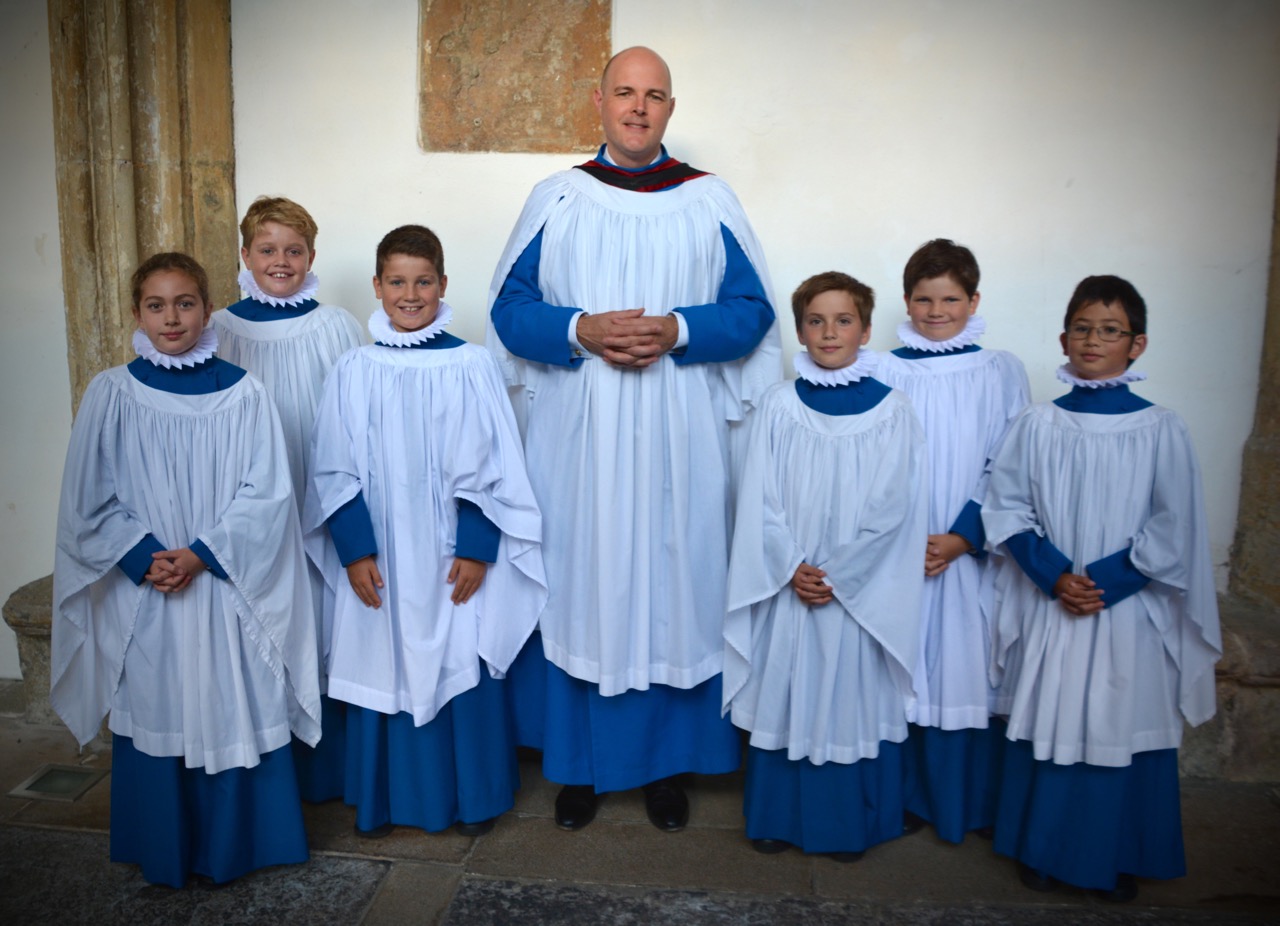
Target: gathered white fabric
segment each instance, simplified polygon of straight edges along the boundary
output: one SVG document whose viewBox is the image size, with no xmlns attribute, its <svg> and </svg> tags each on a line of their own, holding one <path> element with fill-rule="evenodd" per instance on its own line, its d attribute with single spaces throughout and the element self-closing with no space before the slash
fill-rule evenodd
<svg viewBox="0 0 1280 926">
<path fill-rule="evenodd" d="M 925 431 L 927 447 L 929 499 L 928 534 L 945 534 L 971 499 L 981 504 L 986 492 L 989 464 L 1015 417 L 1029 403 L 1029 384 L 1023 364 L 1011 353 L 992 349 L 949 356 L 910 360 L 884 353 L 877 375 L 881 381 L 908 394 Z M 987 727 L 995 693 L 988 680 L 992 572 L 980 559 L 962 554 L 939 575 L 924 579 L 919 657 L 915 669 L 918 699 L 909 719 L 916 724 L 951 730 Z M 923 570 L 923 550 L 917 558 Z"/>
<path fill-rule="evenodd" d="M 963 330 L 951 338 L 940 341 L 931 340 L 917 331 L 910 320 L 900 322 L 897 329 L 897 334 L 901 342 L 908 347 L 934 353 L 942 353 L 966 347 L 978 342 L 986 331 L 986 320 L 975 314 L 969 317 Z"/>
<path fill-rule="evenodd" d="M 242 269 L 238 276 L 238 286 L 247 293 L 248 297 L 258 302 L 278 308 L 294 307 L 314 298 L 318 289 L 319 281 L 315 273 L 308 271 L 299 290 L 287 297 L 277 297 L 266 294 L 258 285 L 250 270 Z"/>
<path fill-rule="evenodd" d="M 387 714 L 410 712 L 417 726 L 429 722 L 452 697 L 478 684 L 481 659 L 492 677 L 501 679 L 535 626 L 548 594 L 541 547 L 542 520 L 526 475 L 516 426 L 496 362 L 484 349 L 468 344 L 444 350 L 414 350 L 372 345 L 347 353 L 328 379 L 317 417 L 312 448 L 312 480 L 304 515 L 306 551 L 323 572 L 333 620 L 328 647 L 329 696 Z M 355 595 L 329 535 L 325 520 L 359 493 L 364 493 L 377 545 L 377 565 L 385 584 L 380 609 L 368 609 Z M 447 577 L 453 564 L 459 499 L 475 503 L 502 532 L 497 562 L 488 567 L 483 584 L 466 604 L 453 605 Z"/>
<path fill-rule="evenodd" d="M 213 357 L 219 346 L 217 335 L 212 326 L 206 326 L 201 332 L 195 345 L 187 351 L 178 355 L 171 355 L 160 352 L 141 329 L 135 329 L 132 338 L 132 346 L 137 354 L 154 365 L 167 369 L 192 367 Z"/>
<path fill-rule="evenodd" d="M 786 748 L 789 759 L 847 764 L 878 755 L 881 741 L 902 742 L 907 736 L 906 710 L 913 698 L 911 674 L 916 662 L 927 506 L 923 435 L 906 396 L 895 391 L 863 415 L 826 416 L 803 405 L 790 382 L 768 390 L 753 417 L 747 462 L 739 491 L 730 569 L 723 678 L 724 706 L 736 726 L 749 731 L 751 745 L 768 750 Z M 835 600 L 814 608 L 801 601 L 789 583 L 802 561 L 824 570 Z"/>
<path fill-rule="evenodd" d="M 111 731 L 130 738 L 148 756 L 182 756 L 186 766 L 215 773 L 228 768 L 257 766 L 261 755 L 288 744 L 291 732 L 313 746 L 320 736 L 317 652 L 304 556 L 279 423 L 266 389 L 250 375 L 224 390 L 205 395 L 177 395 L 142 385 L 122 366 L 95 376 L 84 396 L 74 424 L 63 477 L 55 555 L 50 702 L 81 744 L 92 739 L 109 709 Z M 182 592 L 163 594 L 148 583 L 136 586 L 115 564 L 149 532 L 171 550 L 202 540 L 230 577 L 224 581 L 203 570 Z"/>
<path fill-rule="evenodd" d="M 446 303 L 441 300 L 435 317 L 431 323 L 421 329 L 410 332 L 400 332 L 393 327 L 390 319 L 384 308 L 380 304 L 371 314 L 368 323 L 368 330 L 374 341 L 385 345 L 397 347 L 413 347 L 431 340 L 448 326 L 453 317 L 453 309 Z"/>
<path fill-rule="evenodd" d="M 1184 721 L 1196 726 L 1215 714 L 1214 664 L 1223 652 L 1198 463 L 1185 424 L 1176 413 L 1155 405 L 1127 414 L 1076 414 L 1049 403 L 1028 407 L 1015 422 L 995 462 L 983 514 L 990 550 L 1003 555 L 1002 542 L 1027 529 L 1047 538 L 1071 560 L 1073 572 L 1129 547 L 1132 564 L 1152 581 L 1137 593 L 1091 617 L 1075 617 L 1037 588 L 1009 556 L 1001 555 L 996 579 L 992 678 L 1000 687 L 997 709 L 1009 715 L 1008 738 L 1032 742 L 1035 758 L 1065 765 L 1081 761 L 1100 766 L 1128 766 L 1134 753 L 1179 746 Z"/>
<path fill-rule="evenodd" d="M 597 684 L 603 696 L 657 684 L 689 689 L 720 672 L 728 545 L 730 480 L 745 430 L 737 425 L 782 372 L 777 320 L 756 350 L 738 362 L 677 365 L 669 358 L 637 372 L 594 361 L 567 368 L 525 361 L 505 351 L 490 322 L 486 345 L 500 360 L 518 412 L 526 422 L 526 449 L 531 480 L 544 513 L 544 550 L 552 595 L 540 624 L 546 657 L 572 676 Z M 592 312 L 643 306 L 649 314 L 665 315 L 675 308 L 715 302 L 727 266 L 720 224 L 729 229 L 758 273 L 766 293 L 773 292 L 761 248 L 734 194 L 722 180 L 707 175 L 658 194 L 631 192 L 604 185 L 578 169 L 555 174 L 534 188 L 499 263 L 488 299 L 491 308 L 511 267 L 541 228 L 543 235 L 539 281 L 545 302 Z"/>
<path fill-rule="evenodd" d="M 837 369 L 825 368 L 816 363 L 807 351 L 800 351 L 793 357 L 793 367 L 798 377 L 812 384 L 822 386 L 835 386 L 844 385 L 860 381 L 863 377 L 875 375 L 878 359 L 876 352 L 863 348 L 858 353 L 853 364 Z"/>
<path fill-rule="evenodd" d="M 262 380 L 278 410 L 288 456 L 288 467 L 299 516 L 307 491 L 311 434 L 324 382 L 339 357 L 364 342 L 363 331 L 349 312 L 337 306 L 322 304 L 301 317 L 256 321 L 245 319 L 226 309 L 213 313 L 210 325 L 219 333 L 219 357 L 244 368 Z M 317 646 L 323 646 L 328 636 L 323 612 L 323 582 L 317 569 L 307 562 L 317 631 Z M 323 672 L 325 656 L 322 650 L 316 658 L 321 669 L 321 692 L 327 690 Z"/>
<path fill-rule="evenodd" d="M 1110 388 L 1131 383 L 1144 381 L 1148 378 L 1146 373 L 1129 369 L 1118 376 L 1099 380 L 1092 380 L 1081 378 L 1071 363 L 1064 363 L 1056 370 L 1056 376 L 1060 381 L 1072 386 L 1079 386 L 1092 389 L 1099 389 Z"/>
</svg>

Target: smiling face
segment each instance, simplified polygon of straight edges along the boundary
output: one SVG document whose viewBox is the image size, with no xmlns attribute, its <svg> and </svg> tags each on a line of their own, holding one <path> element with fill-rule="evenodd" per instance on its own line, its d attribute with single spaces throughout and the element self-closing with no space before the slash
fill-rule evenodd
<svg viewBox="0 0 1280 926">
<path fill-rule="evenodd" d="M 291 297 L 301 289 L 315 256 L 301 233 L 286 225 L 271 220 L 262 224 L 248 247 L 242 247 L 241 256 L 259 288 L 267 295 L 282 299 Z"/>
<path fill-rule="evenodd" d="M 1085 304 L 1072 315 L 1065 332 L 1060 337 L 1061 345 L 1077 376 L 1086 380 L 1102 380 L 1114 378 L 1125 372 L 1130 362 L 1137 359 L 1145 350 L 1147 339 L 1145 334 L 1127 334 L 1131 327 L 1127 312 L 1118 301 L 1109 304 L 1093 301 Z M 1101 333 L 1126 332 L 1113 341 L 1104 340 Z M 1074 328 L 1084 336 L 1072 337 Z"/>
<path fill-rule="evenodd" d="M 176 270 L 162 270 L 151 274 L 142 281 L 139 300 L 133 311 L 139 328 L 158 351 L 168 355 L 179 355 L 191 349 L 197 342 L 211 314 L 211 307 L 201 298 L 198 284 L 189 274 Z"/>
<path fill-rule="evenodd" d="M 398 253 L 386 255 L 381 275 L 373 278 L 374 289 L 395 330 L 401 332 L 413 332 L 428 326 L 434 321 L 447 286 L 447 277 L 438 274 L 434 263 L 427 258 Z"/>
<path fill-rule="evenodd" d="M 853 294 L 840 290 L 832 290 L 817 294 L 806 306 L 797 330 L 799 340 L 815 363 L 827 369 L 839 369 L 849 366 L 857 360 L 859 348 L 868 343 L 871 333 L 870 324 L 864 327 Z"/>
<path fill-rule="evenodd" d="M 964 331 L 970 317 L 975 313 L 981 296 L 976 291 L 971 298 L 962 286 L 948 274 L 921 280 L 914 286 L 911 293 L 904 297 L 908 316 L 914 329 L 925 338 L 938 342 L 949 340 Z"/>
<path fill-rule="evenodd" d="M 620 166 L 630 168 L 646 167 L 658 156 L 669 119 L 674 111 L 675 101 L 671 94 L 671 82 L 669 70 L 661 58 L 646 48 L 633 48 L 619 53 L 607 67 L 600 87 L 594 93 L 594 101 L 599 113 L 610 159 Z"/>
</svg>

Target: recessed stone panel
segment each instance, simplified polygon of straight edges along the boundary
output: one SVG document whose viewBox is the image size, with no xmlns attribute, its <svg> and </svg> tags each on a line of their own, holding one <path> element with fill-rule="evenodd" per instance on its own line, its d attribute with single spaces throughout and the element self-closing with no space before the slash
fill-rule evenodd
<svg viewBox="0 0 1280 926">
<path fill-rule="evenodd" d="M 599 143 L 599 121 L 590 96 L 610 55 L 611 0 L 420 0 L 419 142 L 428 151 L 568 152 L 593 150 Z"/>
</svg>

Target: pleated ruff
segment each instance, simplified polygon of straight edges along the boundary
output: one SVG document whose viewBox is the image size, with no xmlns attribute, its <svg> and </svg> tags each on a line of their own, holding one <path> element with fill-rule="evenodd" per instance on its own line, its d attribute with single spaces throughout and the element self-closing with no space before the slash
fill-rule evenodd
<svg viewBox="0 0 1280 926">
<path fill-rule="evenodd" d="M 413 716 L 406 712 L 389 715 L 352 705 L 347 707 L 346 803 L 356 808 L 356 826 L 367 831 L 389 822 L 438 832 L 458 822 L 475 823 L 496 817 L 512 808 L 519 781 L 515 744 L 502 683 L 481 672 L 479 685 L 451 699 L 427 724 L 415 726 Z"/>
<path fill-rule="evenodd" d="M 344 777 L 346 758 L 346 704 L 323 695 L 320 698 L 322 736 L 314 748 L 295 737 L 291 740 L 293 759 L 297 774 L 300 794 L 303 800 L 314 803 L 338 799 L 344 796 Z"/>
<path fill-rule="evenodd" d="M 947 730 L 910 724 L 904 755 L 906 782 L 906 809 L 930 823 L 940 838 L 957 844 L 963 841 L 967 832 L 994 824 L 1003 750 L 1005 726 L 1002 720 L 993 717 L 988 729 Z"/>
<path fill-rule="evenodd" d="M 137 751 L 129 737 L 114 735 L 113 744 L 111 791 L 110 861 L 138 864 L 146 881 L 182 888 L 191 874 L 203 875 L 221 884 L 267 866 L 306 862 L 309 854 L 291 751 L 287 746 L 263 755 L 254 768 L 235 768 L 209 775 L 202 768 L 185 768 L 181 757 L 153 757 Z"/>
<path fill-rule="evenodd" d="M 546 779 L 563 784 L 592 785 L 597 793 L 628 790 L 668 776 L 684 773 L 721 774 L 737 770 L 741 761 L 740 737 L 729 721 L 720 716 L 721 680 L 719 675 L 689 690 L 655 684 L 645 691 L 632 690 L 619 695 L 602 696 L 597 685 L 572 677 L 546 659 L 546 703 L 543 769 Z"/>
<path fill-rule="evenodd" d="M 1131 766 L 1107 767 L 1084 764 L 1062 765 L 1035 759 L 1032 743 L 1020 740 L 1006 742 L 996 824 L 994 850 L 1064 882 L 1085 888 L 1112 890 L 1120 873 L 1142 878 L 1168 879 L 1186 874 L 1176 749 L 1134 753 Z"/>
<path fill-rule="evenodd" d="M 1013 420 L 1030 399 L 1024 365 L 1006 351 L 984 350 L 976 352 L 908 361 L 889 353 L 882 357 L 876 377 L 909 395 L 926 434 L 929 494 L 928 534 L 946 534 L 969 500 L 981 501 L 985 493 L 985 468 Z M 914 672 L 917 701 L 909 717 L 914 723 L 951 730 L 986 726 L 993 696 L 987 673 L 990 645 L 987 608 L 983 606 L 985 571 L 983 560 L 961 555 L 941 574 L 924 580 L 919 661 Z"/>
<path fill-rule="evenodd" d="M 830 762 L 817 766 L 805 759 L 788 760 L 785 750 L 748 749 L 744 805 L 747 837 L 751 839 L 781 840 L 801 848 L 805 853 L 858 852 L 902 835 L 904 807 L 903 774 L 904 744 L 885 742 L 880 744 L 879 757 L 846 764 Z"/>
</svg>

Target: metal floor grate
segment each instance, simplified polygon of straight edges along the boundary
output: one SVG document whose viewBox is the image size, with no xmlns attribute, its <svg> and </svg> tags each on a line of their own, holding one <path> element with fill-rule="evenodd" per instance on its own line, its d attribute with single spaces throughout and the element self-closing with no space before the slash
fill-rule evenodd
<svg viewBox="0 0 1280 926">
<path fill-rule="evenodd" d="M 60 764 L 46 764 L 7 794 L 13 797 L 69 802 L 77 800 L 107 774 L 107 770 Z"/>
</svg>

